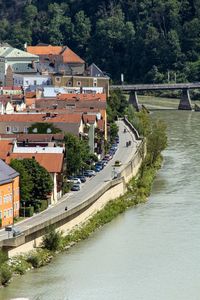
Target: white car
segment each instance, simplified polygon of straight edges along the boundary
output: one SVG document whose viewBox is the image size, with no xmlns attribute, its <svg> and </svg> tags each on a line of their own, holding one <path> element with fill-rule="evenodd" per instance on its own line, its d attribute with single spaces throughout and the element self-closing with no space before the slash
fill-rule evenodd
<svg viewBox="0 0 200 300">
<path fill-rule="evenodd" d="M 74 184 L 81 184 L 81 180 L 79 178 L 75 178 L 72 180 Z"/>
</svg>

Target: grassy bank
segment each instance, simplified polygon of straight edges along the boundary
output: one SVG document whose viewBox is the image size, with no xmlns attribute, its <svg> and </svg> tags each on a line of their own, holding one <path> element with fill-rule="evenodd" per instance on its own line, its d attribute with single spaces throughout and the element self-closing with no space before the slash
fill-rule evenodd
<svg viewBox="0 0 200 300">
<path fill-rule="evenodd" d="M 138 175 L 131 180 L 127 186 L 127 192 L 122 196 L 107 203 L 105 207 L 94 215 L 83 225 L 74 230 L 66 236 L 63 236 L 61 232 L 57 232 L 52 228 L 48 231 L 43 240 L 43 243 L 39 249 L 32 251 L 25 255 L 20 255 L 8 260 L 6 256 L 0 251 L 0 284 L 5 287 L 10 281 L 12 277 L 25 274 L 28 271 L 32 269 L 41 267 L 49 263 L 55 255 L 57 253 L 67 249 L 78 242 L 87 238 L 100 227 L 111 221 L 120 214 L 124 212 L 129 208 L 145 202 L 150 194 L 153 181 L 157 171 L 161 165 L 161 156 L 159 159 L 150 167 L 143 164 Z"/>
</svg>

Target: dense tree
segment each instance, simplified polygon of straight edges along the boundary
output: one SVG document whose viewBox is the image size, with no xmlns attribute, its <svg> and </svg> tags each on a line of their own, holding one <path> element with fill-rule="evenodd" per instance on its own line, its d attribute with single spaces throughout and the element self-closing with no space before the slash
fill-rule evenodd
<svg viewBox="0 0 200 300">
<path fill-rule="evenodd" d="M 20 176 L 20 200 L 23 202 L 29 200 L 30 200 L 32 192 L 34 186 L 32 181 L 32 177 L 25 166 L 23 162 L 23 160 L 19 160 L 16 159 L 12 160 L 11 161 L 10 166 L 18 172 L 19 172 Z"/>
<path fill-rule="evenodd" d="M 65 137 L 66 155 L 67 170 L 67 174 L 75 174 L 87 165 L 87 161 L 90 160 L 91 156 L 89 147 L 87 142 L 83 140 L 81 140 L 77 137 L 74 135 L 70 133 L 66 133 Z"/>
<path fill-rule="evenodd" d="M 38 200 L 43 200 L 47 199 L 49 195 L 52 191 L 53 186 L 53 182 L 51 177 L 47 170 L 41 166 L 39 164 L 35 159 L 27 159 L 19 160 L 15 159 L 11 161 L 11 167 L 18 171 L 20 175 L 20 189 L 21 201 L 32 201 L 34 202 Z"/>
<path fill-rule="evenodd" d="M 44 1 L 32 0 L 12 0 L 6 1 L 0 0 L 0 41 L 8 42 L 15 47 L 23 48 L 24 43 L 32 44 L 43 43 L 62 44 L 70 46 L 89 63 L 96 62 L 100 68 L 110 74 L 114 81 L 120 81 L 120 74 L 124 73 L 126 82 L 164 82 L 168 79 L 166 75 L 168 71 L 176 73 L 177 81 L 190 80 L 200 80 L 200 74 L 194 71 L 200 59 L 200 0 L 147 0 L 133 1 L 117 0 L 113 1 L 99 0 L 94 1 L 88 0 L 48 0 Z"/>
</svg>

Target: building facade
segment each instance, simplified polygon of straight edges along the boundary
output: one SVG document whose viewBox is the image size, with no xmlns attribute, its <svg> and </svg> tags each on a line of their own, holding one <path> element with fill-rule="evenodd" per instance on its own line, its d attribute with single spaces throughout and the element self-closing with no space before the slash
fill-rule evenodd
<svg viewBox="0 0 200 300">
<path fill-rule="evenodd" d="M 19 174 L 13 169 L 0 159 L 0 223 L 1 227 L 5 227 L 6 225 L 10 225 L 14 223 L 14 218 L 19 216 L 20 199 L 19 180 Z"/>
</svg>

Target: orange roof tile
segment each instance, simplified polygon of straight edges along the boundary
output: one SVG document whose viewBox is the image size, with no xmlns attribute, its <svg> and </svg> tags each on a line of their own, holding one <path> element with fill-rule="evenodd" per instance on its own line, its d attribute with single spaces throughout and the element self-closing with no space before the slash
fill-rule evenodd
<svg viewBox="0 0 200 300">
<path fill-rule="evenodd" d="M 46 114 L 41 114 L 37 113 L 39 114 L 14 114 L 0 115 L 0 122 L 22 122 L 33 123 L 37 122 L 56 123 L 80 123 L 82 118 L 82 115 L 79 113 L 75 113 L 57 114 L 51 114 L 50 117 L 46 116 Z"/>
<path fill-rule="evenodd" d="M 26 101 L 25 99 L 26 106 L 31 106 L 35 104 L 36 100 L 36 98 L 32 98 L 26 97 Z"/>
<path fill-rule="evenodd" d="M 106 95 L 105 93 L 101 94 L 99 93 L 95 93 L 97 94 L 58 94 L 57 97 L 58 100 L 76 100 L 74 99 L 82 101 L 83 100 L 87 101 L 91 100 L 95 101 L 94 100 L 105 102 L 106 102 Z"/>
<path fill-rule="evenodd" d="M 9 162 L 13 159 L 20 159 L 31 158 L 35 158 L 38 163 L 42 166 L 50 173 L 61 173 L 62 171 L 63 166 L 64 154 L 62 153 L 38 153 L 11 153 L 6 159 L 6 163 L 11 163 Z"/>
<path fill-rule="evenodd" d="M 79 57 L 76 53 L 72 51 L 69 47 L 65 46 L 57 46 L 45 45 L 41 46 L 41 45 L 39 46 L 28 46 L 27 48 L 27 52 L 40 56 L 42 56 L 47 55 L 45 56 L 54 55 L 61 55 L 64 63 L 84 63 L 84 60 Z"/>
<path fill-rule="evenodd" d="M 0 140 L 0 159 L 1 159 L 5 160 L 8 154 L 8 153 L 12 151 L 13 145 L 11 141 L 9 140 Z"/>
<path fill-rule="evenodd" d="M 65 63 L 84 63 L 84 60 L 82 59 L 68 47 L 66 47 L 67 48 L 63 51 L 62 55 L 64 64 Z"/>
<path fill-rule="evenodd" d="M 84 123 L 88 123 L 92 124 L 95 123 L 96 119 L 97 119 L 96 115 L 87 114 L 83 114 L 83 117 Z"/>
<path fill-rule="evenodd" d="M 27 46 L 27 52 L 28 52 L 35 55 L 60 55 L 62 51 L 63 47 L 61 46 L 57 46 L 46 45 L 42 46 Z"/>
</svg>

